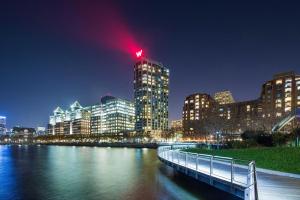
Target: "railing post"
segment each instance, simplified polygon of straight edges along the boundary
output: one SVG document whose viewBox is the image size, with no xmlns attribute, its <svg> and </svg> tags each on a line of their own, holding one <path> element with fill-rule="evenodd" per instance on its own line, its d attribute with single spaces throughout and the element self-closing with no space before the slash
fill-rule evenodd
<svg viewBox="0 0 300 200">
<path fill-rule="evenodd" d="M 172 162 L 174 162 L 174 151 L 172 149 L 171 152 Z"/>
<path fill-rule="evenodd" d="M 213 156 L 210 156 L 210 183 L 212 186 L 213 182 L 212 176 L 213 172 Z"/>
<path fill-rule="evenodd" d="M 248 168 L 247 184 L 247 188 L 245 192 L 245 195 L 244 199 L 249 200 L 258 200 L 258 196 L 257 181 L 256 172 L 255 161 L 253 161 L 249 163 Z"/>
<path fill-rule="evenodd" d="M 166 153 L 167 151 L 167 159 L 169 162 L 169 152 L 171 151 L 167 150 Z"/>
<path fill-rule="evenodd" d="M 231 163 L 231 184 L 233 184 L 234 178 L 234 161 L 232 158 Z"/>
<path fill-rule="evenodd" d="M 253 176 L 254 180 L 254 186 L 255 200 L 258 200 L 259 199 L 258 196 L 257 179 L 256 172 L 256 165 L 254 160 L 253 162 L 253 174 L 254 178 Z"/>
<path fill-rule="evenodd" d="M 196 171 L 198 171 L 198 157 L 199 155 L 197 153 L 196 158 Z"/>
<path fill-rule="evenodd" d="M 210 156 L 210 176 L 212 176 L 213 172 L 213 156 Z"/>
</svg>

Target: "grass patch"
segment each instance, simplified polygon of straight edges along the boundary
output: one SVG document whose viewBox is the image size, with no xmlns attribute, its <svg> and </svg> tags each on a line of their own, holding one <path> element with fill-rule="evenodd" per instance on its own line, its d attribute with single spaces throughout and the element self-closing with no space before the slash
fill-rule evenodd
<svg viewBox="0 0 300 200">
<path fill-rule="evenodd" d="M 196 153 L 207 154 L 219 156 L 230 157 L 235 159 L 250 160 L 255 160 L 257 167 L 267 169 L 285 172 L 300 174 L 300 148 L 278 147 L 272 147 L 268 148 L 259 148 L 237 149 L 229 149 L 213 150 L 203 149 L 197 148 L 184 150 L 184 151 Z"/>
</svg>

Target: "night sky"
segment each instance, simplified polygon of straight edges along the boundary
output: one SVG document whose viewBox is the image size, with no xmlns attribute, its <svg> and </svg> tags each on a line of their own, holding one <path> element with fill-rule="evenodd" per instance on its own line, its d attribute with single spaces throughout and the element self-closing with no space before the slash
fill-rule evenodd
<svg viewBox="0 0 300 200">
<path fill-rule="evenodd" d="M 0 82 L 1 88 L 0 115 L 6 115 L 8 126 L 18 125 L 35 127 L 39 125 L 45 126 L 50 115 L 56 106 L 67 107 L 77 99 L 82 105 L 90 105 L 98 102 L 103 95 L 110 94 L 120 98 L 133 99 L 133 77 L 134 51 L 142 47 L 146 56 L 161 62 L 170 69 L 170 119 L 181 118 L 181 111 L 185 96 L 197 92 L 213 93 L 219 90 L 230 89 L 237 101 L 253 99 L 259 96 L 262 83 L 271 78 L 274 73 L 292 70 L 300 72 L 300 5 L 286 1 L 205 1 L 128 1 L 45 1 L 10 1 L 0 2 Z"/>
</svg>

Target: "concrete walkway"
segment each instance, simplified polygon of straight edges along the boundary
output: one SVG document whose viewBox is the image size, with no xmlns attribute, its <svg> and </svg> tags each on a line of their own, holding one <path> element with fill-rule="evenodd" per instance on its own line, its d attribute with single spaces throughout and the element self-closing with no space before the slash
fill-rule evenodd
<svg viewBox="0 0 300 200">
<path fill-rule="evenodd" d="M 283 176 L 275 175 L 262 172 L 257 172 L 258 186 L 258 192 L 260 200 L 300 200 L 300 179 Z M 181 165 L 196 170 L 196 159 L 191 154 L 185 160 L 185 153 L 179 154 L 178 150 L 175 154 L 172 154 L 172 151 L 167 151 L 163 157 L 167 160 Z M 214 176 L 231 182 L 231 163 L 222 161 L 213 161 L 213 171 L 212 176 Z M 240 185 L 247 185 L 247 176 L 248 172 L 247 168 L 239 165 L 234 165 L 233 169 L 234 173 L 233 182 Z M 210 159 L 201 157 L 202 158 L 198 158 L 198 167 L 197 171 L 206 174 L 210 175 Z M 176 154 L 177 156 L 171 157 Z"/>
</svg>

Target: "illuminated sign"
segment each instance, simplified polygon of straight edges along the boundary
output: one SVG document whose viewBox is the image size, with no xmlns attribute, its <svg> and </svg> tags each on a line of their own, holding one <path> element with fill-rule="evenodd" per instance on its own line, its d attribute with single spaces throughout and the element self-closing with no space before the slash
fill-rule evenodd
<svg viewBox="0 0 300 200">
<path fill-rule="evenodd" d="M 136 57 L 139 58 L 141 57 L 143 52 L 142 49 L 136 52 Z"/>
</svg>

